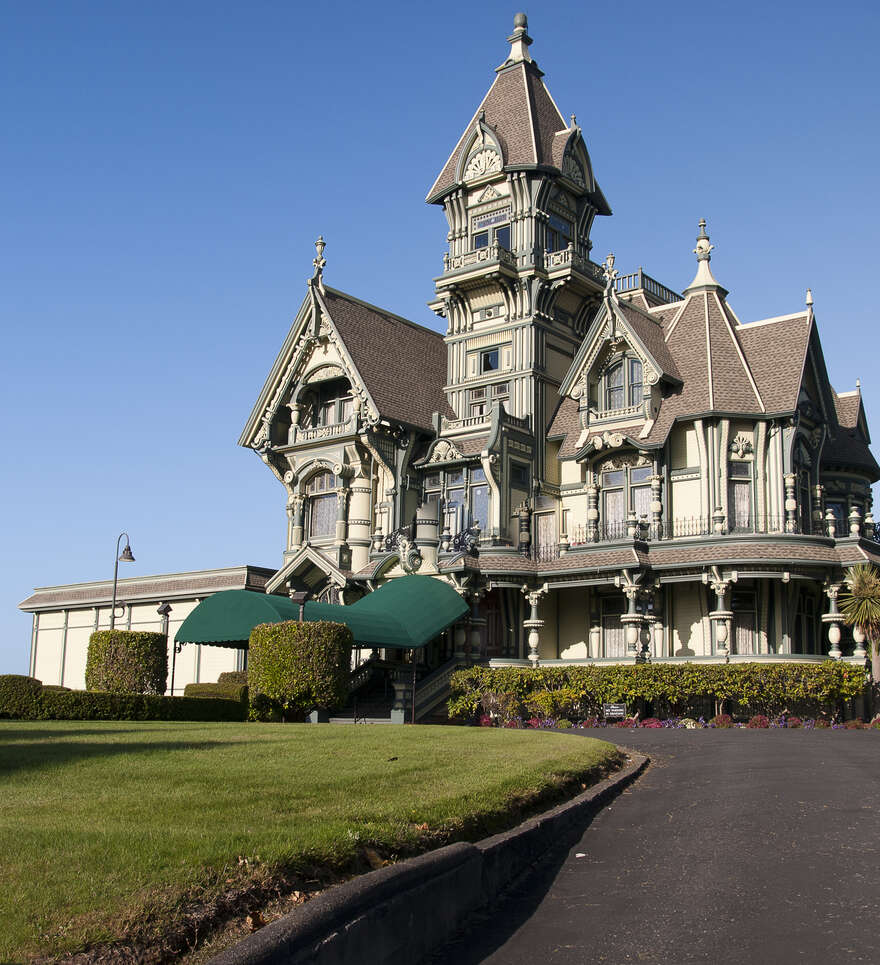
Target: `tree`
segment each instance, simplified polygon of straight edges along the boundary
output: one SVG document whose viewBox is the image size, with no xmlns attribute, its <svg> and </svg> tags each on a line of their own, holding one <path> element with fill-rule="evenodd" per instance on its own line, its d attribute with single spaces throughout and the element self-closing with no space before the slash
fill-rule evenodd
<svg viewBox="0 0 880 965">
<path fill-rule="evenodd" d="M 859 563 L 849 568 L 846 577 L 847 588 L 840 597 L 840 609 L 847 624 L 860 627 L 867 636 L 871 648 L 872 682 L 876 688 L 880 680 L 880 571 L 868 563 Z"/>
</svg>

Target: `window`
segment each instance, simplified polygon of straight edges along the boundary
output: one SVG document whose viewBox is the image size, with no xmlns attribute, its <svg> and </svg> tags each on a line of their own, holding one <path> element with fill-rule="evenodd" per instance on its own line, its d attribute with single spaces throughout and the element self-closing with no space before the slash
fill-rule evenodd
<svg viewBox="0 0 880 965">
<path fill-rule="evenodd" d="M 511 210 L 508 206 L 503 209 L 476 216 L 472 219 L 471 228 L 473 249 L 485 248 L 496 242 L 500 247 L 510 250 L 511 241 L 510 220 Z"/>
<path fill-rule="evenodd" d="M 510 478 L 512 487 L 523 489 L 527 491 L 529 487 L 529 467 L 523 464 L 515 462 L 510 462 Z"/>
<path fill-rule="evenodd" d="M 756 617 L 756 598 L 754 593 L 750 591 L 732 592 L 731 605 L 734 615 L 733 621 L 734 625 L 731 643 L 732 645 L 731 652 L 735 654 L 754 654 L 758 653 L 755 634 L 757 624 Z"/>
<path fill-rule="evenodd" d="M 626 656 L 626 647 L 624 627 L 620 619 L 624 609 L 624 602 L 616 598 L 604 598 L 601 605 L 602 613 L 602 631 L 603 657 L 608 658 L 621 658 Z"/>
<path fill-rule="evenodd" d="M 480 359 L 480 369 L 481 373 L 496 371 L 499 367 L 499 353 L 498 348 L 481 353 Z"/>
<path fill-rule="evenodd" d="M 301 412 L 300 423 L 303 428 L 309 428 L 339 424 L 348 420 L 354 411 L 354 404 L 350 385 L 346 379 L 333 379 L 315 386 L 305 393 L 301 401 Z"/>
<path fill-rule="evenodd" d="M 744 461 L 731 461 L 728 465 L 728 524 L 730 532 L 741 532 L 753 530 L 752 507 L 752 463 Z"/>
<path fill-rule="evenodd" d="M 606 371 L 603 377 L 604 390 L 600 396 L 605 411 L 613 411 L 640 405 L 643 400 L 643 372 L 641 360 L 632 358 L 624 358 L 613 363 Z"/>
<path fill-rule="evenodd" d="M 425 499 L 438 499 L 442 501 L 443 515 L 442 525 L 454 535 L 477 524 L 484 533 L 489 528 L 489 491 L 485 473 L 482 468 L 474 467 L 469 469 L 452 469 L 441 472 L 430 473 L 425 476 L 423 490 Z"/>
<path fill-rule="evenodd" d="M 337 510 L 336 481 L 335 476 L 328 471 L 318 473 L 309 480 L 306 489 L 308 496 L 308 536 L 309 540 L 335 537 L 336 531 Z"/>
<path fill-rule="evenodd" d="M 609 469 L 601 473 L 602 502 L 601 507 L 600 532 L 602 540 L 622 539 L 627 536 L 627 518 L 630 511 L 635 511 L 637 519 L 651 521 L 651 494 L 650 479 L 653 469 L 649 466 L 635 466 L 621 469 Z"/>
<path fill-rule="evenodd" d="M 550 215 L 547 230 L 547 252 L 553 252 L 563 250 L 567 248 L 571 240 L 573 233 L 571 223 L 556 215 Z"/>
</svg>

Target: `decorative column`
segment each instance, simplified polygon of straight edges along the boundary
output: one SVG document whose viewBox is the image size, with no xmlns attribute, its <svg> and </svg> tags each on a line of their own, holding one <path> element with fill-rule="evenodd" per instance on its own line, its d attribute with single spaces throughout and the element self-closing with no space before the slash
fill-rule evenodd
<svg viewBox="0 0 880 965">
<path fill-rule="evenodd" d="M 871 503 L 869 499 L 864 520 L 864 536 L 868 539 L 874 539 L 875 537 L 876 527 L 873 515 Z"/>
<path fill-rule="evenodd" d="M 716 653 L 728 658 L 730 653 L 729 639 L 733 612 L 727 608 L 727 595 L 731 581 L 717 579 L 712 581 L 710 585 L 716 596 L 716 609 L 708 615 L 714 627 L 714 633 L 716 648 Z"/>
<path fill-rule="evenodd" d="M 291 418 L 290 425 L 288 432 L 288 444 L 292 445 L 295 443 L 301 416 L 301 407 L 299 403 L 293 402 L 289 402 L 288 406 Z"/>
<path fill-rule="evenodd" d="M 423 503 L 418 507 L 416 517 L 415 544 L 421 554 L 425 564 L 423 568 L 426 571 L 436 571 L 438 554 L 440 544 L 439 521 L 439 501 L 434 498 Z"/>
<path fill-rule="evenodd" d="M 524 628 L 528 630 L 529 658 L 533 667 L 537 667 L 539 663 L 540 630 L 544 625 L 544 621 L 540 619 L 538 607 L 541 599 L 548 591 L 547 583 L 541 588 L 529 590 L 525 585 L 522 589 L 530 606 L 530 618 L 523 623 Z"/>
<path fill-rule="evenodd" d="M 304 535 L 304 513 L 305 497 L 301 494 L 295 493 L 288 499 L 288 512 L 291 525 L 291 529 L 290 550 L 297 550 L 302 546 Z"/>
<path fill-rule="evenodd" d="M 638 518 L 634 510 L 630 510 L 627 515 L 627 532 L 628 538 L 632 540 L 636 539 L 639 535 L 640 528 Z"/>
<path fill-rule="evenodd" d="M 642 625 L 644 621 L 643 615 L 638 612 L 636 607 L 639 590 L 639 586 L 633 582 L 622 587 L 628 602 L 627 612 L 621 616 L 621 622 L 625 628 L 625 639 L 627 647 L 627 656 L 634 659 L 638 658 L 641 632 Z"/>
<path fill-rule="evenodd" d="M 867 638 L 866 633 L 862 627 L 854 624 L 852 630 L 855 647 L 852 657 L 865 660 L 867 657 L 867 650 L 865 645 Z"/>
<path fill-rule="evenodd" d="M 336 491 L 337 501 L 337 512 L 335 542 L 336 547 L 345 545 L 347 534 L 347 509 L 350 492 L 348 488 L 341 488 Z"/>
<path fill-rule="evenodd" d="M 823 534 L 824 510 L 824 486 L 820 484 L 813 487 L 813 508 L 812 512 L 813 532 L 814 536 Z"/>
<path fill-rule="evenodd" d="M 650 508 L 652 516 L 651 521 L 651 538 L 656 540 L 662 538 L 662 475 L 655 474 L 650 477 L 651 493 L 651 501 Z"/>
<path fill-rule="evenodd" d="M 531 531 L 531 512 L 526 501 L 524 501 L 517 510 L 518 528 L 517 550 L 527 557 L 530 553 Z"/>
<path fill-rule="evenodd" d="M 796 477 L 793 473 L 784 474 L 785 501 L 784 499 L 785 517 L 785 531 L 789 533 L 795 533 L 797 528 L 797 502 L 795 497 Z"/>
<path fill-rule="evenodd" d="M 598 542 L 599 536 L 598 523 L 599 517 L 598 506 L 599 490 L 593 481 L 587 488 L 587 501 L 588 505 L 587 514 L 587 542 Z"/>
<path fill-rule="evenodd" d="M 471 605 L 470 628 L 469 636 L 470 640 L 470 662 L 478 662 L 481 658 L 482 629 L 486 624 L 488 620 L 480 615 L 479 603 L 485 591 L 481 589 L 473 591 L 471 597 Z"/>
<path fill-rule="evenodd" d="M 853 538 L 858 538 L 861 534 L 861 515 L 856 507 L 854 505 L 849 514 L 849 535 Z"/>
<path fill-rule="evenodd" d="M 453 634 L 454 656 L 460 661 L 464 661 L 466 657 L 466 651 L 467 639 L 466 628 L 464 622 L 459 622 L 454 625 Z"/>
<path fill-rule="evenodd" d="M 822 622 L 828 624 L 828 638 L 831 645 L 829 652 L 829 656 L 836 660 L 842 657 L 840 646 L 841 635 L 840 624 L 844 622 L 843 617 L 838 608 L 838 596 L 843 583 L 837 583 L 825 582 L 825 593 L 829 600 L 829 612 L 822 615 Z"/>
<path fill-rule="evenodd" d="M 716 507 L 712 514 L 713 532 L 719 535 L 723 534 L 725 530 L 726 517 L 724 511 L 721 507 Z"/>
<path fill-rule="evenodd" d="M 371 491 L 370 480 L 359 472 L 350 485 L 350 507 L 347 538 L 352 554 L 351 568 L 355 571 L 367 566 L 371 544 L 370 532 L 371 528 L 370 512 L 371 504 Z"/>
<path fill-rule="evenodd" d="M 825 526 L 827 534 L 832 540 L 836 537 L 837 529 L 837 521 L 832 509 L 827 509 L 825 516 Z"/>
</svg>

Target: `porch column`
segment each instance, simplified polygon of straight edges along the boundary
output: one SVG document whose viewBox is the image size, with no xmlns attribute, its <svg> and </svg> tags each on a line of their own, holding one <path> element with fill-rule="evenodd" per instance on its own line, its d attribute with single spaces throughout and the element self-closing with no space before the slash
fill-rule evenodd
<svg viewBox="0 0 880 965">
<path fill-rule="evenodd" d="M 793 473 L 784 474 L 785 499 L 784 503 L 785 513 L 785 531 L 791 533 L 796 532 L 797 526 L 797 503 L 795 495 L 796 477 Z"/>
<path fill-rule="evenodd" d="M 731 581 L 717 579 L 712 581 L 710 585 L 716 596 L 716 609 L 708 614 L 714 628 L 716 651 L 719 655 L 729 657 L 730 652 L 729 639 L 733 612 L 727 608 L 727 595 Z"/>
<path fill-rule="evenodd" d="M 477 590 L 472 593 L 471 600 L 470 633 L 470 658 L 472 663 L 481 660 L 481 649 L 482 635 L 481 631 L 488 621 L 485 618 L 480 616 L 479 607 L 479 601 L 484 594 L 484 590 Z"/>
<path fill-rule="evenodd" d="M 301 407 L 299 403 L 291 402 L 288 405 L 291 419 L 288 434 L 288 444 L 292 445 L 295 443 L 301 415 Z"/>
<path fill-rule="evenodd" d="M 636 606 L 639 590 L 638 584 L 630 583 L 621 587 L 628 601 L 627 612 L 621 616 L 621 622 L 625 628 L 625 639 L 627 646 L 627 656 L 634 659 L 638 656 L 642 624 L 644 620 L 642 614 L 638 613 Z"/>
<path fill-rule="evenodd" d="M 303 495 L 298 493 L 291 496 L 288 501 L 288 512 L 291 525 L 290 549 L 296 550 L 302 547 L 304 531 L 304 509 L 305 499 Z"/>
<path fill-rule="evenodd" d="M 540 630 L 544 625 L 544 621 L 540 619 L 538 607 L 542 598 L 548 591 L 546 583 L 543 587 L 529 591 L 525 585 L 522 589 L 530 606 L 530 618 L 523 623 L 524 628 L 528 630 L 529 658 L 533 667 L 537 667 L 539 663 Z"/>
<path fill-rule="evenodd" d="M 813 487 L 813 508 L 812 512 L 813 532 L 814 536 L 823 534 L 824 512 L 824 495 L 825 487 L 820 484 Z"/>
<path fill-rule="evenodd" d="M 824 588 L 829 601 L 829 611 L 821 616 L 822 622 L 828 625 L 828 638 L 831 645 L 828 655 L 837 661 L 843 656 L 840 647 L 841 634 L 840 625 L 843 621 L 843 617 L 838 608 L 838 596 L 843 583 L 826 582 Z"/>
<path fill-rule="evenodd" d="M 341 488 L 336 492 L 337 500 L 337 517 L 336 522 L 335 545 L 342 546 L 346 544 L 347 530 L 347 509 L 350 493 L 349 488 Z"/>
<path fill-rule="evenodd" d="M 460 661 L 464 661 L 466 656 L 466 649 L 467 641 L 466 628 L 464 622 L 457 622 L 453 629 L 454 657 Z"/>
</svg>

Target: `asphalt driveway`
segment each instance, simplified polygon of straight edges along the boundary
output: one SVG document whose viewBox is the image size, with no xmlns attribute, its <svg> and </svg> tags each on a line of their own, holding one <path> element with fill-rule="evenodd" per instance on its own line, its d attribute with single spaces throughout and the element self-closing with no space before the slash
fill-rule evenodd
<svg viewBox="0 0 880 965">
<path fill-rule="evenodd" d="M 601 731 L 602 735 L 650 755 L 650 768 L 593 821 L 576 845 L 533 875 L 504 902 L 430 960 L 435 965 L 570 963 L 815 963 L 880 962 L 880 733 L 833 731 Z"/>
</svg>

